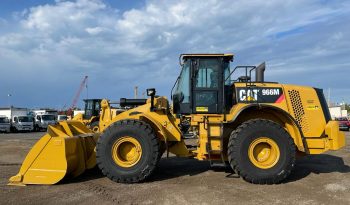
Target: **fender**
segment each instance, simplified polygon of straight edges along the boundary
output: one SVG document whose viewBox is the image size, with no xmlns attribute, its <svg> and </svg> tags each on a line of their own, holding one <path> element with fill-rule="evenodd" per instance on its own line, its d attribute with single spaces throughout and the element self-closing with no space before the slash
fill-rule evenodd
<svg viewBox="0 0 350 205">
<path fill-rule="evenodd" d="M 165 141 L 177 141 L 177 142 L 181 141 L 181 132 L 177 126 L 173 117 L 162 111 L 150 111 L 150 103 L 147 103 L 144 105 L 139 106 L 135 108 L 131 109 L 112 117 L 111 113 L 111 109 L 109 104 L 107 100 L 102 100 L 101 105 L 102 111 L 100 117 L 100 130 L 102 131 L 106 128 L 111 124 L 120 120 L 131 119 L 136 119 L 145 121 L 149 123 L 157 132 L 158 130 L 157 136 L 161 136 L 160 138 Z"/>
<path fill-rule="evenodd" d="M 255 108 L 259 110 L 265 109 L 269 109 L 274 110 L 281 113 L 285 116 L 292 122 L 294 127 L 296 127 L 300 136 L 304 151 L 299 148 L 298 147 L 299 151 L 302 151 L 308 154 L 309 154 L 309 152 L 306 141 L 305 136 L 304 136 L 301 128 L 297 122 L 289 113 L 282 109 L 271 105 L 261 104 L 250 104 L 246 106 L 245 106 L 238 111 L 231 120 L 229 120 L 225 123 L 232 123 L 239 117 L 241 113 L 249 109 Z M 298 136 L 292 136 L 293 138 Z"/>
<path fill-rule="evenodd" d="M 181 132 L 179 129 L 171 119 L 167 115 L 163 114 L 159 114 L 155 112 L 151 112 L 147 113 L 142 113 L 138 115 L 139 120 L 148 121 L 159 130 L 161 136 L 163 137 L 164 141 L 181 141 Z"/>
</svg>

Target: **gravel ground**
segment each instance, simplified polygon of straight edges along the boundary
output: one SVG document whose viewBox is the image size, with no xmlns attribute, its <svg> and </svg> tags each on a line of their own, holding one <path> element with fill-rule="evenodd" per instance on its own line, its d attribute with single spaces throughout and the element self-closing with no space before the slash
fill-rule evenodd
<svg viewBox="0 0 350 205">
<path fill-rule="evenodd" d="M 151 179 L 144 183 L 127 185 L 115 183 L 103 176 L 98 169 L 93 169 L 74 179 L 67 179 L 60 183 L 52 186 L 34 185 L 22 187 L 6 185 L 9 177 L 17 173 L 24 158 L 31 147 L 44 133 L 34 133 L 0 134 L 0 204 L 126 204 L 231 204 L 235 203 L 242 204 L 333 204 L 350 204 L 350 133 L 347 131 L 347 146 L 341 150 L 319 155 L 304 157 L 298 160 L 294 171 L 287 181 L 278 185 L 256 185 L 250 184 L 223 169 L 210 169 L 208 162 L 202 162 L 191 159 L 175 158 L 161 159 L 159 166 Z"/>
</svg>

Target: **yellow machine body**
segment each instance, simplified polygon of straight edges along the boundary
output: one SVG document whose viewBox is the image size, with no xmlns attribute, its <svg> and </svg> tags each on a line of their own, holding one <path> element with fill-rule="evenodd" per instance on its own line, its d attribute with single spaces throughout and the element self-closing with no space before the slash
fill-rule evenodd
<svg viewBox="0 0 350 205">
<path fill-rule="evenodd" d="M 280 125 L 291 137 L 298 152 L 309 154 L 319 154 L 329 150 L 337 150 L 345 145 L 345 138 L 344 133 L 339 131 L 338 123 L 330 119 L 327 106 L 320 96 L 321 91 L 310 87 L 264 82 L 236 82 L 231 84 L 233 92 L 231 97 L 235 100 L 224 114 L 208 114 L 209 107 L 202 106 L 195 107 L 195 114 L 182 114 L 181 116 L 174 114 L 174 108 L 170 106 L 166 97 L 153 97 L 144 104 L 122 112 L 115 115 L 107 99 L 102 100 L 99 123 L 99 130 L 102 136 L 107 128 L 114 124 L 124 120 L 139 120 L 149 124 L 166 151 L 181 157 L 193 157 L 199 160 L 208 160 L 217 159 L 228 160 L 227 151 L 230 134 L 243 123 L 253 119 L 262 119 L 271 121 Z M 96 163 L 96 141 L 99 136 L 86 127 L 82 115 L 78 115 L 73 121 L 65 121 L 53 126 L 49 126 L 48 131 L 34 146 L 25 159 L 18 174 L 10 178 L 10 184 L 14 185 L 33 184 L 55 184 L 66 176 L 77 176 L 87 169 L 94 167 Z M 259 147 L 262 141 L 271 145 L 274 159 L 279 157 L 279 147 L 276 148 L 276 142 L 265 135 L 257 141 L 252 143 L 249 153 L 249 158 L 254 161 L 259 156 L 254 153 L 254 148 Z M 180 126 L 182 121 L 187 121 L 190 131 L 197 141 L 196 146 L 187 146 L 185 138 Z M 196 54 L 192 56 L 207 57 L 233 58 L 232 54 L 208 55 Z M 128 135 L 121 139 L 130 139 L 127 141 L 134 145 L 135 150 L 141 145 Z M 261 163 L 257 161 L 256 166 L 266 169 L 273 165 Z M 118 155 L 113 155 L 116 162 L 124 163 Z M 142 158 L 139 154 L 135 152 L 135 163 Z M 123 147 L 117 141 L 115 147 Z M 128 156 L 126 152 L 120 156 Z M 183 55 L 188 58 L 192 55 Z"/>
<path fill-rule="evenodd" d="M 188 149 L 178 126 L 179 119 L 170 113 L 167 114 L 168 100 L 164 97 L 155 98 L 156 111 L 150 111 L 150 100 L 145 104 L 121 113 L 115 116 L 106 99 L 101 102 L 100 131 L 102 132 L 113 123 L 126 119 L 138 119 L 146 122 L 152 126 L 160 140 L 166 143 L 173 142 L 171 146 L 167 147 L 168 151 L 180 157 L 193 157 L 199 160 L 209 160 L 207 146 L 208 142 L 215 153 L 210 157 L 219 159 L 221 150 L 225 150 L 230 132 L 243 122 L 255 118 L 269 119 L 282 125 L 294 140 L 295 145 L 299 151 L 308 154 L 319 154 L 329 150 L 337 150 L 345 145 L 345 137 L 343 132 L 339 131 L 339 124 L 335 121 L 325 122 L 321 105 L 315 92 L 312 88 L 307 87 L 266 83 L 258 86 L 282 88 L 285 94 L 279 102 L 262 104 L 246 103 L 238 103 L 232 107 L 229 113 L 225 115 L 213 114 L 197 114 L 189 115 L 192 130 L 196 131 L 198 135 L 197 146 L 195 150 Z M 81 121 L 64 121 L 54 126 L 49 126 L 48 131 L 33 147 L 25 159 L 18 174 L 10 178 L 10 185 L 37 184 L 55 184 L 67 176 L 77 176 L 96 165 L 95 154 L 96 142 L 99 134 L 94 134 Z M 298 92 L 300 98 L 295 100 L 291 92 Z M 235 87 L 243 87 L 246 85 L 237 83 Z M 225 161 L 228 156 L 224 155 Z"/>
<path fill-rule="evenodd" d="M 269 103 L 258 103 L 250 102 L 238 103 L 232 107 L 230 111 L 227 115 L 209 114 L 195 114 L 190 116 L 191 124 L 199 134 L 198 147 L 194 152 L 199 160 L 208 160 L 207 143 L 211 144 L 212 149 L 217 151 L 218 154 L 227 147 L 227 142 L 231 132 L 242 123 L 252 119 L 267 119 L 278 123 L 285 128 L 293 139 L 298 151 L 308 154 L 319 154 L 329 150 L 338 150 L 345 145 L 345 136 L 343 132 L 339 131 L 339 127 L 338 122 L 334 121 L 325 122 L 325 115 L 316 92 L 313 88 L 309 87 L 290 85 L 271 83 L 255 83 L 255 87 L 266 88 L 272 92 L 275 88 L 280 88 L 283 93 L 277 102 Z M 246 83 L 236 83 L 234 87 L 246 89 Z M 211 136 L 210 143 L 207 137 Z M 250 99 L 254 99 L 253 93 Z M 223 134 L 223 140 L 220 139 Z M 238 92 L 236 97 L 239 98 Z"/>
<path fill-rule="evenodd" d="M 84 115 L 81 113 L 79 113 L 75 115 L 72 119 L 72 120 L 76 121 L 80 121 L 82 123 L 87 126 L 90 126 L 90 124 L 98 119 L 97 116 L 93 116 L 89 119 L 84 119 Z"/>
<path fill-rule="evenodd" d="M 108 100 L 102 100 L 101 105 L 100 126 L 100 131 L 102 132 L 108 127 L 112 124 L 118 121 L 126 119 L 138 119 L 146 122 L 151 125 L 157 135 L 161 141 L 168 142 L 170 141 L 179 143 L 169 148 L 169 152 L 170 152 L 182 157 L 191 156 L 190 151 L 186 147 L 186 145 L 183 140 L 181 132 L 177 124 L 177 119 L 171 113 L 167 113 L 168 111 L 168 101 L 165 96 L 156 98 L 154 103 L 155 111 L 150 112 L 150 100 L 148 100 L 146 104 L 137 107 L 123 112 L 113 117 Z"/>
<path fill-rule="evenodd" d="M 102 110 L 102 114 L 100 120 L 100 130 L 102 131 L 113 123 L 125 119 L 137 119 L 145 121 L 153 127 L 157 134 L 160 140 L 167 142 L 178 142 L 169 147 L 168 151 L 178 156 L 192 156 L 200 160 L 204 160 L 208 159 L 207 144 L 209 143 L 213 150 L 218 152 L 216 158 L 220 158 L 219 153 L 227 147 L 227 141 L 232 130 L 243 122 L 252 119 L 269 119 L 282 125 L 288 132 L 293 139 L 298 151 L 308 154 L 319 154 L 329 150 L 335 150 L 339 149 L 345 145 L 345 137 L 343 132 L 339 131 L 339 127 L 337 121 L 330 121 L 326 123 L 323 110 L 316 92 L 313 88 L 301 86 L 279 84 L 273 83 L 254 84 L 261 88 L 266 87 L 270 92 L 279 87 L 283 93 L 277 102 L 269 103 L 250 103 L 252 102 L 238 103 L 233 106 L 228 114 L 193 114 L 188 116 L 191 122 L 191 128 L 198 134 L 197 149 L 193 150 L 188 150 L 184 141 L 181 136 L 181 132 L 178 126 L 179 120 L 170 114 L 166 114 L 168 100 L 164 97 L 155 98 L 155 105 L 158 109 L 152 113 L 150 110 L 150 101 L 146 104 L 124 112 L 114 117 L 111 117 L 109 105 L 107 100 L 103 100 L 101 104 Z M 235 88 L 246 88 L 246 83 L 236 83 Z M 209 141 L 208 135 L 212 138 Z M 220 139 L 223 134 L 223 140 Z"/>
</svg>

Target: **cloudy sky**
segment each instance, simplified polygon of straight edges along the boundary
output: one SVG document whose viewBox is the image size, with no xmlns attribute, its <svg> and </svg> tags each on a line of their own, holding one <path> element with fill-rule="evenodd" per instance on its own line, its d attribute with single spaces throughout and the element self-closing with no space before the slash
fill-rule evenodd
<svg viewBox="0 0 350 205">
<path fill-rule="evenodd" d="M 267 65 L 266 80 L 313 86 L 331 90 L 331 99 L 338 102 L 345 101 L 350 102 L 350 89 L 349 85 L 350 65 L 350 1 L 346 0 L 247 0 L 178 0 L 174 1 L 150 0 L 129 1 L 113 0 L 79 0 L 75 1 L 51 0 L 0 0 L 0 106 L 6 106 L 10 103 L 16 106 L 27 107 L 48 107 L 61 108 L 65 105 L 69 106 L 84 76 L 88 75 L 88 93 L 85 88 L 81 94 L 80 103 L 82 98 L 106 98 L 117 100 L 121 97 L 133 97 L 133 86 L 139 86 L 140 93 L 149 87 L 156 87 L 159 95 L 169 96 L 171 88 L 179 73 L 178 56 L 182 53 L 235 53 L 235 60 L 232 66 L 241 65 L 256 65 L 266 60 Z"/>
</svg>

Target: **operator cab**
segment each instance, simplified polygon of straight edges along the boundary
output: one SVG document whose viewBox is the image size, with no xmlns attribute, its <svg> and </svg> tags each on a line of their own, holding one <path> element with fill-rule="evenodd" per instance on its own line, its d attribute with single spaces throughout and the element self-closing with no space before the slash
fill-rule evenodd
<svg viewBox="0 0 350 205">
<path fill-rule="evenodd" d="M 100 110 L 100 104 L 102 100 L 103 99 L 84 99 L 85 105 L 85 113 L 83 118 L 86 119 L 91 119 L 91 117 L 95 116 L 99 116 Z"/>
<path fill-rule="evenodd" d="M 233 61 L 233 54 L 184 54 L 180 56 L 180 63 L 182 67 L 182 70 L 175 85 L 175 90 L 172 96 L 174 113 L 179 114 L 196 114 L 194 113 L 219 114 L 226 113 L 232 105 L 232 96 L 233 88 L 229 79 L 230 71 L 230 62 Z"/>
</svg>

